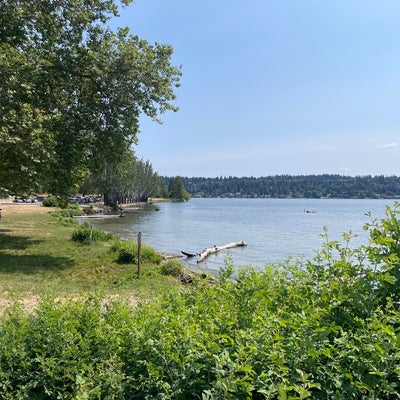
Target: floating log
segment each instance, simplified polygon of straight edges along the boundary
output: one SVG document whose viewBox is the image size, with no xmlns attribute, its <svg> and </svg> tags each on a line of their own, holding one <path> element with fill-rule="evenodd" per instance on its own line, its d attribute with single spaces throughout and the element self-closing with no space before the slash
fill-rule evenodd
<svg viewBox="0 0 400 400">
<path fill-rule="evenodd" d="M 162 256 L 163 260 L 167 260 L 172 259 L 179 258 L 182 256 L 179 254 L 171 254 L 165 253 L 161 252 L 163 253 L 157 253 L 160 254 Z"/>
<path fill-rule="evenodd" d="M 197 261 L 197 264 L 201 262 L 211 254 L 216 253 L 222 250 L 241 246 L 245 246 L 247 245 L 244 240 L 239 242 L 235 242 L 227 244 L 222 246 L 218 246 L 214 245 L 214 247 L 204 249 L 200 254 L 199 252 L 199 257 Z"/>
</svg>

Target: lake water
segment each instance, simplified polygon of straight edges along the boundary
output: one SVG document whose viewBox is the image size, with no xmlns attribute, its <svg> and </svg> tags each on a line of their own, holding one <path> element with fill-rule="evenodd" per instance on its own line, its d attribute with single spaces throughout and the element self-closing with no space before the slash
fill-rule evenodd
<svg viewBox="0 0 400 400">
<path fill-rule="evenodd" d="M 324 226 L 328 227 L 329 240 L 341 240 L 343 232 L 351 231 L 359 237 L 351 242 L 354 247 L 362 243 L 366 243 L 367 235 L 363 230 L 363 225 L 370 219 L 364 214 L 369 211 L 377 218 L 383 218 L 385 214 L 385 205 L 394 205 L 392 200 L 285 199 L 215 199 L 196 198 L 184 203 L 157 203 L 158 211 L 143 211 L 127 214 L 125 218 L 90 219 L 90 223 L 95 227 L 114 233 L 125 239 L 137 239 L 138 232 L 142 232 L 142 242 L 153 247 L 158 251 L 176 254 L 183 250 L 190 252 L 199 252 L 205 248 L 245 240 L 248 246 L 229 249 L 210 256 L 202 264 L 197 264 L 195 259 L 181 258 L 187 266 L 216 271 L 223 265 L 228 253 L 237 266 L 250 264 L 260 266 L 285 260 L 289 256 L 302 256 L 311 259 L 321 247 L 324 240 L 321 236 Z M 305 210 L 316 211 L 306 214 Z"/>
</svg>

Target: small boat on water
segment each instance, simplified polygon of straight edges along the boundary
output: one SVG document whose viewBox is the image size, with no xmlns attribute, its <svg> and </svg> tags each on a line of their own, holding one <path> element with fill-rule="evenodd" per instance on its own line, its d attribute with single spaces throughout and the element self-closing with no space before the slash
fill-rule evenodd
<svg viewBox="0 0 400 400">
<path fill-rule="evenodd" d="M 316 210 L 312 210 L 304 209 L 304 212 L 307 213 L 317 213 L 317 211 Z"/>
</svg>

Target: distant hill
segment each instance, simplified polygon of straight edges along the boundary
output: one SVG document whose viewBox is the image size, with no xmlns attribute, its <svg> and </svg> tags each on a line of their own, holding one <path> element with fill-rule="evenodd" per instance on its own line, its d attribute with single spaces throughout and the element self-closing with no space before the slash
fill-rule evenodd
<svg viewBox="0 0 400 400">
<path fill-rule="evenodd" d="M 400 198 L 400 177 L 394 176 L 359 176 L 353 177 L 347 176 L 323 174 L 324 175 L 280 175 L 260 177 L 218 177 L 214 178 L 198 177 L 183 177 L 183 184 L 192 197 L 221 197 L 244 198 L 365 198 L 375 199 L 382 198 Z M 165 177 L 167 184 L 173 178 Z"/>
</svg>

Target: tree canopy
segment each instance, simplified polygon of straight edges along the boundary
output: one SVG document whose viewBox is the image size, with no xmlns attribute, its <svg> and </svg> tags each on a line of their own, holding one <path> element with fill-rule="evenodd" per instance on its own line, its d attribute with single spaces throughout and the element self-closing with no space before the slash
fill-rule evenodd
<svg viewBox="0 0 400 400">
<path fill-rule="evenodd" d="M 0 4 L 0 186 L 15 191 L 33 190 L 44 185 L 54 193 L 65 194 L 77 188 L 89 173 L 119 162 L 123 154 L 134 144 L 138 142 L 139 117 L 142 113 L 159 122 L 161 114 L 168 110 L 176 111 L 174 89 L 179 86 L 180 68 L 171 64 L 172 47 L 164 44 L 150 44 L 145 40 L 131 34 L 127 28 L 119 28 L 114 32 L 108 24 L 110 19 L 118 16 L 118 4 L 113 0 L 11 0 Z M 127 6 L 132 0 L 123 0 L 122 5 Z"/>
<path fill-rule="evenodd" d="M 150 162 L 138 159 L 133 152 L 128 152 L 124 157 L 122 161 L 111 167 L 106 166 L 97 173 L 92 174 L 80 190 L 83 193 L 104 193 L 104 205 L 116 207 L 118 203 L 148 202 L 149 197 L 167 197 L 167 188 L 163 178 L 158 175 L 154 170 Z"/>
<path fill-rule="evenodd" d="M 184 187 L 183 178 L 179 176 L 175 176 L 177 177 L 172 178 L 169 183 L 168 186 L 169 198 L 170 198 L 176 201 L 187 201 L 191 198 L 189 194 Z"/>
</svg>

